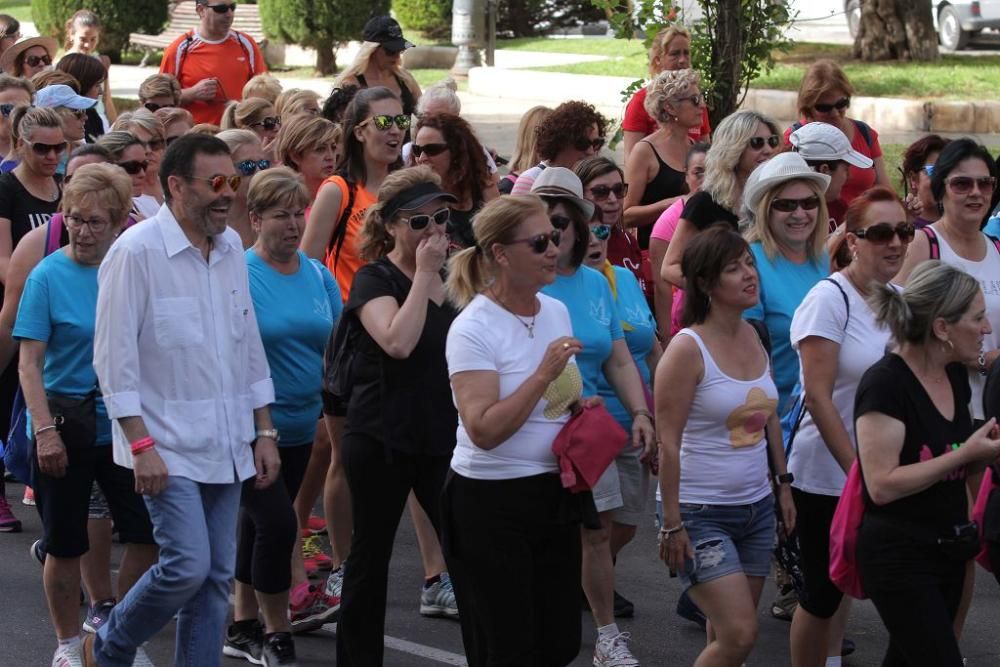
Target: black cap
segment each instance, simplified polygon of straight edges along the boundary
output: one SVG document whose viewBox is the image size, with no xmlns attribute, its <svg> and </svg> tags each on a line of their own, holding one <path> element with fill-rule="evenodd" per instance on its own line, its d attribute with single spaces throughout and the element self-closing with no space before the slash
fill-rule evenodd
<svg viewBox="0 0 1000 667">
<path fill-rule="evenodd" d="M 440 199 L 448 202 L 457 203 L 457 198 L 453 195 L 444 191 L 436 184 L 429 181 L 424 181 L 416 184 L 399 193 L 383 205 L 380 210 L 383 221 L 390 221 L 398 212 L 417 209 L 432 201 Z"/>
<path fill-rule="evenodd" d="M 389 16 L 378 16 L 372 18 L 365 24 L 362 37 L 364 41 L 378 43 L 389 52 L 400 52 L 406 49 L 416 46 L 404 38 L 399 23 Z"/>
</svg>

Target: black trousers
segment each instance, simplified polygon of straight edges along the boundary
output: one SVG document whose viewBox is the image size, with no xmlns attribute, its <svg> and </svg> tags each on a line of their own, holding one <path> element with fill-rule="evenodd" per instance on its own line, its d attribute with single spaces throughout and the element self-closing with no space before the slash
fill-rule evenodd
<svg viewBox="0 0 1000 667">
<path fill-rule="evenodd" d="M 342 447 L 343 464 L 352 499 L 353 530 L 350 554 L 345 567 L 337 642 L 337 666 L 373 667 L 383 664 L 385 615 L 389 564 L 396 532 L 411 489 L 436 529 L 440 530 L 440 497 L 451 456 L 422 456 L 387 450 L 382 442 L 363 434 L 349 432 L 344 435 Z"/>
<path fill-rule="evenodd" d="M 257 591 L 267 594 L 280 593 L 289 589 L 291 580 L 291 556 L 298 534 L 296 516 L 292 504 L 303 479 L 313 446 L 309 444 L 279 448 L 281 467 L 281 477 L 265 489 L 256 489 L 254 476 L 243 482 L 241 493 L 241 504 L 238 521 L 238 537 L 235 576 L 237 581 L 250 585 Z"/>
<path fill-rule="evenodd" d="M 580 591 L 581 571 L 581 544 L 579 512 L 566 511 L 576 501 L 562 487 L 557 473 L 507 480 L 474 480 L 451 472 L 446 485 L 443 508 L 443 548 L 459 607 L 465 653 L 470 667 L 555 667 L 571 663 L 580 651 L 581 633 Z"/>
</svg>

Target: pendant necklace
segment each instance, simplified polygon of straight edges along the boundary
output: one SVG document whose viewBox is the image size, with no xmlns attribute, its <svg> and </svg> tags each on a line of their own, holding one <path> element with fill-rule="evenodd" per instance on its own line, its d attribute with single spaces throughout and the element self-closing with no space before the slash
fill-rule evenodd
<svg viewBox="0 0 1000 667">
<path fill-rule="evenodd" d="M 530 323 L 525 321 L 502 301 L 491 288 L 490 293 L 496 302 L 504 309 L 515 317 L 518 321 L 526 330 L 529 338 L 534 338 L 533 329 L 534 329 L 537 313 L 531 316 Z"/>
</svg>

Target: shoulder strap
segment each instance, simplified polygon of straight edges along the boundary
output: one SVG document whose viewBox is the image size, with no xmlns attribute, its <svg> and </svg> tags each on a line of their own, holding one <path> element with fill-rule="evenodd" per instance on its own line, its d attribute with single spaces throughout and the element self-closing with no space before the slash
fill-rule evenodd
<svg viewBox="0 0 1000 667">
<path fill-rule="evenodd" d="M 994 245 L 999 254 L 1000 252 L 1000 238 L 998 238 L 988 234 L 984 234 Z"/>
<path fill-rule="evenodd" d="M 795 121 L 791 126 L 791 131 L 794 132 L 801 128 L 804 124 L 799 121 Z"/>
<path fill-rule="evenodd" d="M 59 223 L 53 225 L 53 218 L 56 216 L 51 216 L 47 222 L 44 252 L 43 257 L 50 255 L 58 250 L 61 246 L 61 236 L 63 227 L 61 216 Z"/>
<path fill-rule="evenodd" d="M 867 146 L 870 148 L 873 143 L 871 132 L 871 128 L 865 122 L 855 119 L 852 121 L 861 134 Z"/>
<path fill-rule="evenodd" d="M 844 330 L 846 331 L 850 316 L 850 304 L 848 296 L 846 292 L 838 282 L 830 277 L 828 277 L 821 280 L 833 284 L 841 294 L 843 299 L 846 311 L 847 317 L 844 324 Z M 1000 250 L 999 246 L 997 250 Z"/>
<path fill-rule="evenodd" d="M 938 240 L 935 232 L 932 227 L 926 226 L 920 229 L 927 236 L 929 244 L 929 259 L 934 260 L 940 259 L 940 249 Z M 1000 246 L 998 246 L 998 250 L 1000 250 Z"/>
<path fill-rule="evenodd" d="M 339 260 L 339 256 L 346 238 L 348 221 L 355 202 L 357 186 L 352 180 L 348 179 L 345 173 L 343 177 L 348 191 L 346 204 L 338 220 L 329 244 L 328 251 L 334 253 L 334 266 L 335 268 Z"/>
</svg>

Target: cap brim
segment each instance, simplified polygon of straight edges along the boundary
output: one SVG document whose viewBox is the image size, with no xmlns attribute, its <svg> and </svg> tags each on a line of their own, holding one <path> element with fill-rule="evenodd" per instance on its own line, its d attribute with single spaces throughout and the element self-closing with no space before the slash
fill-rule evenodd
<svg viewBox="0 0 1000 667">
<path fill-rule="evenodd" d="M 545 186 L 531 190 L 531 194 L 544 198 L 551 198 L 564 199 L 576 206 L 583 214 L 586 221 L 590 221 L 594 214 L 595 207 L 593 203 L 587 200 L 568 193 L 564 189 L 552 190 L 547 190 Z"/>
<path fill-rule="evenodd" d="M 386 50 L 393 53 L 398 53 L 415 46 L 414 44 L 405 39 L 401 38 L 399 39 L 395 39 L 379 43 Z"/>
<path fill-rule="evenodd" d="M 874 163 L 872 159 L 855 150 L 852 150 L 840 159 L 841 159 L 851 165 L 863 169 L 872 168 Z"/>
<path fill-rule="evenodd" d="M 97 104 L 97 100 L 81 96 L 80 96 L 61 105 L 74 110 L 83 110 L 91 108 Z"/>
<path fill-rule="evenodd" d="M 452 203 L 457 203 L 457 198 L 452 194 L 445 192 L 432 192 L 421 195 L 399 207 L 396 211 L 410 211 L 418 209 L 427 204 L 438 199 L 448 201 Z"/>
</svg>

